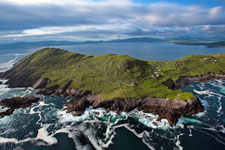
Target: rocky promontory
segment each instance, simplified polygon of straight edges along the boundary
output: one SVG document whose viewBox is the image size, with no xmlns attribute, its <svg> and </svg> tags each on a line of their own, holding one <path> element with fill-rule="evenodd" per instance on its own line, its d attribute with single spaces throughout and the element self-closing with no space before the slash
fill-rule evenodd
<svg viewBox="0 0 225 150">
<path fill-rule="evenodd" d="M 146 97 L 137 99 L 133 98 L 117 98 L 110 100 L 103 100 L 96 95 L 95 95 L 90 91 L 85 91 L 77 89 L 62 89 L 58 86 L 54 86 L 49 88 L 41 89 L 37 94 L 53 96 L 63 96 L 63 97 L 67 96 L 74 97 L 67 103 L 65 108 L 67 112 L 71 113 L 77 116 L 82 115 L 86 109 L 91 106 L 95 109 L 99 108 L 103 108 L 107 111 L 113 111 L 118 114 L 121 112 L 129 112 L 135 109 L 142 111 L 146 113 L 151 113 L 157 115 L 159 115 L 158 120 L 167 119 L 170 125 L 175 125 L 180 117 L 190 114 L 194 114 L 205 111 L 200 101 L 197 97 L 186 101 L 179 100 L 179 99 L 175 100 L 171 100 L 167 98 L 154 98 Z"/>
<path fill-rule="evenodd" d="M 53 96 L 71 97 L 71 99 L 66 105 L 66 110 L 76 115 L 81 115 L 87 107 L 91 106 L 94 108 L 104 108 L 108 111 L 112 110 L 119 114 L 121 111 L 128 112 L 135 109 L 148 113 L 152 113 L 158 115 L 160 119 L 165 118 L 169 121 L 170 125 L 175 125 L 180 117 L 190 114 L 194 114 L 205 111 L 200 101 L 193 93 L 180 90 L 191 82 L 196 81 L 204 82 L 214 79 L 225 79 L 225 54 L 205 55 L 192 55 L 173 61 L 148 61 L 136 59 L 125 55 L 120 55 L 110 54 L 98 56 L 81 55 L 64 50 L 51 48 L 45 48 L 27 56 L 14 65 L 12 68 L 5 72 L 0 74 L 0 78 L 8 80 L 6 83 L 10 88 L 19 87 L 32 87 L 39 90 L 38 94 Z"/>
<path fill-rule="evenodd" d="M 103 100 L 105 101 L 99 100 L 97 96 L 89 95 L 88 96 L 75 98 L 71 99 L 66 105 L 66 108 L 67 112 L 70 112 L 75 115 L 82 115 L 86 108 L 90 107 L 91 105 L 94 109 L 99 108 L 103 108 L 107 110 L 105 111 L 114 111 L 118 114 L 121 112 L 129 112 L 137 108 L 137 110 L 142 111 L 146 113 L 151 113 L 157 115 L 159 115 L 158 120 L 165 119 L 167 119 L 169 123 L 171 126 L 175 125 L 178 121 L 179 118 L 188 114 L 194 114 L 205 111 L 204 110 L 204 108 L 201 103 L 197 97 L 191 100 L 185 101 L 176 100 L 172 101 L 167 98 L 151 98 L 149 97 L 137 99 L 126 98 L 128 99 L 123 99 Z"/>
<path fill-rule="evenodd" d="M 13 114 L 14 110 L 16 109 L 29 107 L 34 103 L 38 101 L 39 101 L 40 98 L 31 96 L 26 96 L 28 97 L 17 97 L 6 99 L 1 100 L 0 102 L 0 106 L 7 109 L 5 112 L 0 112 L 0 117 L 8 116 L 12 114 Z"/>
</svg>

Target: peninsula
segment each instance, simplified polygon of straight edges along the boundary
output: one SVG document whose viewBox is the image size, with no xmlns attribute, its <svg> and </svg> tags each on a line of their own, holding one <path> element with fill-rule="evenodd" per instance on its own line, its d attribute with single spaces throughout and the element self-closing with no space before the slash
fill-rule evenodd
<svg viewBox="0 0 225 150">
<path fill-rule="evenodd" d="M 11 88 L 22 87 L 32 87 L 39 90 L 38 94 L 42 94 L 52 96 L 72 96 L 71 100 L 66 105 L 66 110 L 75 115 L 81 115 L 87 107 L 91 106 L 94 108 L 104 108 L 108 111 L 112 110 L 118 113 L 122 111 L 128 112 L 134 109 L 148 113 L 159 115 L 158 119 L 166 118 L 172 126 L 176 124 L 179 118 L 188 114 L 195 114 L 205 110 L 198 98 L 193 93 L 181 91 L 181 88 L 187 86 L 192 81 L 207 81 L 213 79 L 225 79 L 225 54 L 205 55 L 192 55 L 173 61 L 146 61 L 133 58 L 126 55 L 120 55 L 110 54 L 98 56 L 83 55 L 59 49 L 51 48 L 45 48 L 27 56 L 14 65 L 10 70 L 0 74 L 0 78 L 8 80 L 6 84 Z"/>
</svg>

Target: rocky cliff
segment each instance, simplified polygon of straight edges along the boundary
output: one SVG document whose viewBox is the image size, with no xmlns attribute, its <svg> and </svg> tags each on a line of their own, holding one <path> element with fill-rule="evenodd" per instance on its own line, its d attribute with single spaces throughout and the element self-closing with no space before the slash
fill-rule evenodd
<svg viewBox="0 0 225 150">
<path fill-rule="evenodd" d="M 148 61 L 140 60 L 124 55 L 116 55 L 112 54 L 97 56 L 88 56 L 74 53 L 59 49 L 47 48 L 38 51 L 32 54 L 27 56 L 17 63 L 9 70 L 0 74 L 0 78 L 7 79 L 7 83 L 11 88 L 18 87 L 32 87 L 41 90 L 37 93 L 52 96 L 69 96 L 74 97 L 66 105 L 66 110 L 76 115 L 81 115 L 87 107 L 91 106 L 95 108 L 103 107 L 108 111 L 111 110 L 118 113 L 121 111 L 128 112 L 137 108 L 138 110 L 159 115 L 159 119 L 166 118 L 172 126 L 176 124 L 179 118 L 188 114 L 193 114 L 204 111 L 204 109 L 200 101 L 193 93 L 185 92 L 180 89 L 193 81 L 206 81 L 214 79 L 225 79 L 225 54 L 188 56 L 175 61 Z"/>
<path fill-rule="evenodd" d="M 110 100 L 104 100 L 100 99 L 97 95 L 95 95 L 90 91 L 85 91 L 77 89 L 62 89 L 58 86 L 51 87 L 40 90 L 37 94 L 40 94 L 52 96 L 68 96 L 73 97 L 66 105 L 66 111 L 75 115 L 82 115 L 86 109 L 91 106 L 95 109 L 98 108 L 104 108 L 108 111 L 114 111 L 118 114 L 121 112 L 129 112 L 137 108 L 140 111 L 147 113 L 152 113 L 159 116 L 158 120 L 164 118 L 168 120 L 171 126 L 176 124 L 179 118 L 188 114 L 195 114 L 199 112 L 203 112 L 204 108 L 201 103 L 197 97 L 192 97 L 194 98 L 189 100 L 183 101 L 178 99 L 174 100 L 171 100 L 167 98 L 152 98 L 148 97 L 136 99 L 134 98 L 117 98 Z"/>
<path fill-rule="evenodd" d="M 31 96 L 27 96 L 29 97 L 17 97 L 6 99 L 1 100 L 0 102 L 0 106 L 5 107 L 7 110 L 4 112 L 0 112 L 0 117 L 8 116 L 12 114 L 13 114 L 13 113 L 15 109 L 24 108 L 28 107 L 32 105 L 32 103 L 34 103 L 38 101 L 39 101 L 40 98 Z"/>
</svg>

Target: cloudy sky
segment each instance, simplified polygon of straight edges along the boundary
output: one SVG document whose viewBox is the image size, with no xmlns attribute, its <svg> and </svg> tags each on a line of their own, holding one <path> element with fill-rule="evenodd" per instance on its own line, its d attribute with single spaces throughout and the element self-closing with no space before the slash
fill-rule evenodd
<svg viewBox="0 0 225 150">
<path fill-rule="evenodd" d="M 120 38 L 139 37 L 163 37 L 186 36 L 225 36 L 225 0 L 166 0 L 162 1 L 156 0 L 0 0 L 0 42 L 17 41 L 62 40 L 78 41 L 89 40 L 107 40 Z"/>
</svg>

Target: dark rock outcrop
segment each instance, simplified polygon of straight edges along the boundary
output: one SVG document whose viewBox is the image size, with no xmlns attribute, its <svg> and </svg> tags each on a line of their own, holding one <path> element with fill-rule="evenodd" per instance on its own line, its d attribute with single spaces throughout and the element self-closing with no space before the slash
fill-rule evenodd
<svg viewBox="0 0 225 150">
<path fill-rule="evenodd" d="M 4 82 L 0 81 L 0 85 L 4 84 L 2 83 Z"/>
<path fill-rule="evenodd" d="M 203 112 L 204 108 L 198 98 L 196 97 L 190 100 L 185 101 L 179 100 L 171 100 L 167 98 L 152 98 L 148 97 L 137 99 L 132 98 L 128 98 L 120 99 L 120 98 L 109 100 L 101 100 L 98 96 L 94 95 L 91 91 L 85 91 L 77 89 L 69 88 L 69 87 L 72 82 L 73 81 L 69 81 L 62 89 L 57 85 L 40 90 L 37 94 L 40 94 L 52 96 L 62 96 L 64 97 L 69 96 L 74 97 L 66 105 L 66 110 L 74 115 L 79 115 L 83 114 L 86 109 L 91 105 L 94 109 L 99 108 L 104 108 L 108 111 L 115 111 L 118 115 L 121 111 L 126 112 L 130 112 L 136 108 L 140 111 L 147 113 L 152 113 L 156 115 L 159 115 L 158 120 L 160 120 L 164 118 L 167 119 L 171 126 L 176 124 L 178 122 L 179 118 L 188 114 L 195 114 L 199 112 Z M 172 89 L 176 89 L 176 84 L 171 81 L 167 82 L 174 84 Z"/>
<path fill-rule="evenodd" d="M 41 89 L 46 87 L 48 83 L 48 80 L 50 79 L 46 78 L 41 78 L 33 84 L 32 88 L 37 89 Z"/>
<path fill-rule="evenodd" d="M 28 97 L 16 97 L 8 99 L 4 99 L 0 101 L 0 105 L 3 107 L 9 108 L 4 112 L 2 112 L 0 113 L 0 117 L 8 116 L 12 114 L 13 113 L 15 109 L 24 108 L 28 107 L 32 105 L 32 103 L 34 103 L 38 101 L 39 101 L 40 98 L 31 96 L 26 96 Z"/>
<path fill-rule="evenodd" d="M 225 75 L 224 73 L 218 74 L 208 73 L 207 75 L 195 76 L 182 76 L 180 77 L 175 81 L 171 79 L 170 78 L 163 82 L 161 83 L 165 85 L 170 89 L 175 90 L 188 86 L 190 82 L 205 82 L 215 79 L 224 79 L 225 81 Z"/>
<path fill-rule="evenodd" d="M 78 89 L 70 88 L 71 83 L 72 85 L 72 80 L 68 82 L 62 89 L 59 85 L 55 85 L 51 87 L 46 87 L 48 83 L 49 79 L 43 78 L 38 77 L 29 84 L 24 87 L 32 85 L 32 87 L 38 89 L 42 89 L 36 94 L 40 94 L 52 96 L 61 96 L 65 97 L 69 96 L 74 97 L 66 105 L 66 110 L 71 113 L 75 115 L 80 115 L 84 113 L 85 109 L 91 106 L 96 109 L 97 108 L 104 108 L 108 111 L 114 111 L 118 113 L 122 111 L 124 112 L 128 112 L 136 108 L 140 111 L 147 113 L 152 113 L 156 115 L 159 115 L 158 120 L 160 120 L 164 118 L 167 119 L 171 126 L 176 124 L 178 122 L 179 118 L 188 114 L 195 114 L 204 111 L 204 108 L 198 98 L 196 97 L 190 100 L 185 101 L 179 100 L 170 100 L 167 98 L 153 98 L 147 97 L 139 99 L 126 98 L 124 99 L 102 100 L 95 95 L 90 91 L 86 91 Z M 174 81 L 170 79 L 166 80 L 163 84 L 174 90 L 179 89 L 183 87 L 188 86 L 190 82 L 195 81 L 205 82 L 214 79 L 225 79 L 225 75 L 223 73 L 219 74 L 214 74 L 208 73 L 210 74 L 199 76 L 184 76 L 179 78 L 178 80 Z M 8 87 L 17 87 L 24 86 L 24 82 L 22 85 L 21 81 L 17 81 L 14 79 L 7 82 L 10 86 Z M 0 114 L 0 116 L 11 115 L 16 108 L 14 106 L 12 109 L 8 109 L 7 111 Z M 28 105 L 21 105 L 21 107 Z M 23 78 L 26 79 L 25 75 Z"/>
<path fill-rule="evenodd" d="M 90 107 L 91 105 L 94 109 L 99 108 L 105 108 L 107 112 L 109 110 L 117 112 L 118 115 L 120 111 L 126 112 L 130 112 L 130 111 L 135 109 L 136 108 L 140 111 L 142 111 L 146 113 L 152 113 L 159 116 L 158 120 L 161 120 L 163 118 L 167 119 L 170 125 L 174 125 L 178 122 L 179 118 L 188 114 L 193 114 L 204 111 L 204 108 L 201 103 L 197 97 L 195 97 L 191 100 L 186 101 L 176 100 L 172 101 L 167 98 L 148 98 L 150 97 L 139 99 L 121 99 L 105 100 L 103 101 L 96 96 L 94 95 L 86 95 L 86 96 L 74 98 L 69 101 L 66 105 L 66 108 L 67 112 L 70 112 L 75 115 L 82 115 L 86 108 Z"/>
<path fill-rule="evenodd" d="M 5 72 L 0 75 L 0 79 L 7 79 L 9 80 L 5 83 L 7 84 L 9 88 L 26 87 L 32 87 L 41 77 L 40 75 L 36 75 L 31 77 L 32 71 L 33 70 L 27 70 L 22 74 L 18 74 L 15 69 L 10 69 L 12 70 L 9 70 Z"/>
<path fill-rule="evenodd" d="M 225 74 L 223 73 L 219 74 L 209 73 L 207 75 L 195 76 L 182 76 L 177 80 L 176 81 L 174 84 L 174 85 L 176 88 L 177 89 L 182 88 L 188 86 L 190 82 L 195 82 L 193 81 L 200 82 L 205 82 L 215 79 L 225 79 Z"/>
<path fill-rule="evenodd" d="M 70 96 L 77 97 L 81 97 L 92 94 L 92 92 L 90 91 L 86 91 L 78 89 L 71 88 L 67 88 L 70 86 L 68 84 L 62 88 L 59 87 L 61 86 L 56 85 L 42 89 L 38 92 L 37 93 L 37 94 L 41 94 L 51 96 L 60 96 L 65 97 Z"/>
</svg>

